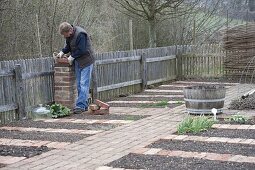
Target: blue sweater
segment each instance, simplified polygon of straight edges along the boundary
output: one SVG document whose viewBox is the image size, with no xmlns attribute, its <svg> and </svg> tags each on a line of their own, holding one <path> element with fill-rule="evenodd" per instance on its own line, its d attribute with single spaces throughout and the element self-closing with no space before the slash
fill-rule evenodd
<svg viewBox="0 0 255 170">
<path fill-rule="evenodd" d="M 87 39 L 87 35 L 83 34 L 79 34 L 79 36 L 78 36 L 76 41 L 77 49 L 75 51 L 71 51 L 70 45 L 66 43 L 66 46 L 62 49 L 63 53 L 66 53 L 64 54 L 71 52 L 71 56 L 76 59 L 77 58 L 85 54 L 86 53 Z"/>
</svg>

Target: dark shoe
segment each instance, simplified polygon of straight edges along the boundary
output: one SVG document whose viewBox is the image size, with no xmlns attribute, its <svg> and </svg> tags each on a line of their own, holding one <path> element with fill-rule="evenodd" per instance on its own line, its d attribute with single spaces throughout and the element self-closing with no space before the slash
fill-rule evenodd
<svg viewBox="0 0 255 170">
<path fill-rule="evenodd" d="M 84 112 L 86 110 L 79 108 L 75 108 L 73 111 L 74 114 L 80 114 Z"/>
</svg>

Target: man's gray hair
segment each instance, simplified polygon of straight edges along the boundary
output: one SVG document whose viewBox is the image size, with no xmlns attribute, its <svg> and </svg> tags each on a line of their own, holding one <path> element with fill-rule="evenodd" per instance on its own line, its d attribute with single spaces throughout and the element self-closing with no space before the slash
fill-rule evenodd
<svg viewBox="0 0 255 170">
<path fill-rule="evenodd" d="M 65 32 L 67 32 L 71 30 L 72 28 L 71 24 L 68 23 L 68 22 L 64 22 L 60 24 L 59 27 L 59 33 L 62 34 Z"/>
</svg>

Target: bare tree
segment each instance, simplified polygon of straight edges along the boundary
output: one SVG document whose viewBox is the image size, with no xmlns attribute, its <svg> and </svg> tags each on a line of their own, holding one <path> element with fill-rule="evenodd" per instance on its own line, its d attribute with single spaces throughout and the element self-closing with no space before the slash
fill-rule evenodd
<svg viewBox="0 0 255 170">
<path fill-rule="evenodd" d="M 114 0 L 115 4 L 113 4 L 113 7 L 128 15 L 133 17 L 137 17 L 137 16 L 149 22 L 149 46 L 152 47 L 156 47 L 156 27 L 158 23 L 159 22 L 166 19 L 176 17 L 176 15 L 181 15 L 185 14 L 190 11 L 196 6 L 199 1 L 200 0 L 195 0 L 189 1 L 189 3 L 184 0 Z"/>
</svg>

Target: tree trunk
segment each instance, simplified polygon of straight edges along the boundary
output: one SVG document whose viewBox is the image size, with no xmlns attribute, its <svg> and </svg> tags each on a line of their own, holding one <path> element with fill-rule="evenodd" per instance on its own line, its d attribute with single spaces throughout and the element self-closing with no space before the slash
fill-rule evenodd
<svg viewBox="0 0 255 170">
<path fill-rule="evenodd" d="M 153 20 L 149 20 L 149 47 L 151 48 L 155 48 L 156 46 L 156 24 L 155 19 L 151 19 Z"/>
<path fill-rule="evenodd" d="M 253 0 L 249 0 L 248 3 L 249 9 L 252 13 L 253 12 L 255 11 L 255 1 Z"/>
</svg>

